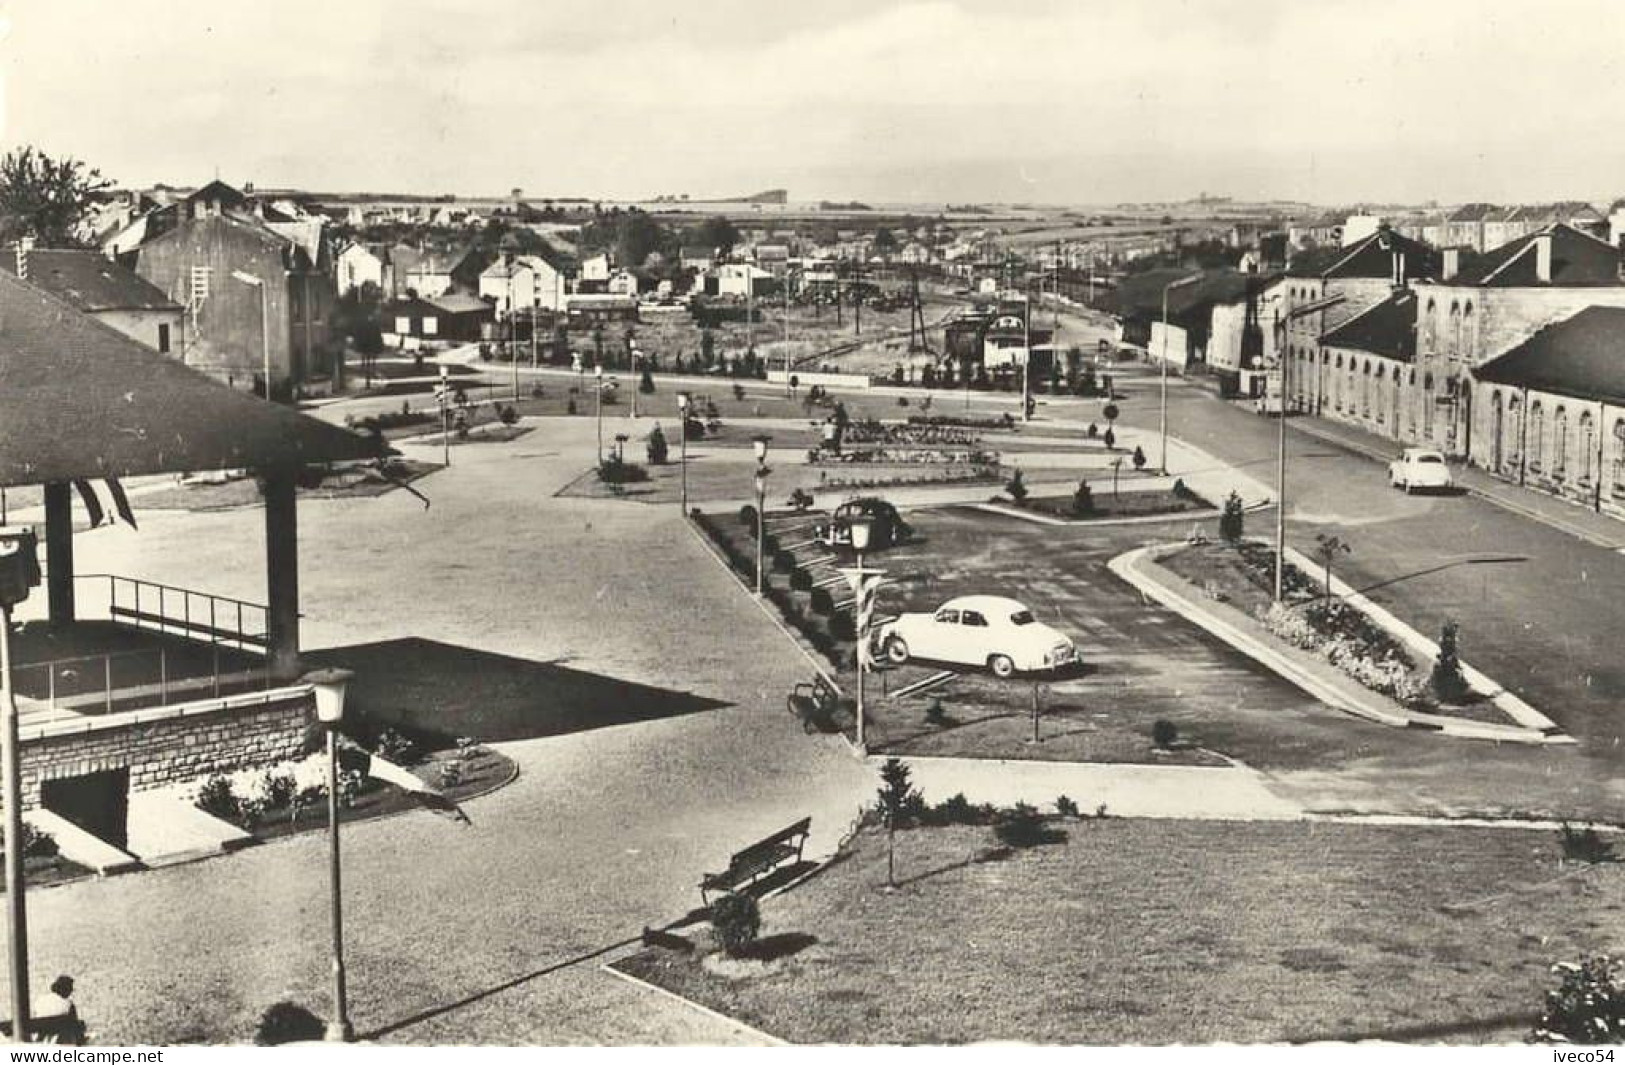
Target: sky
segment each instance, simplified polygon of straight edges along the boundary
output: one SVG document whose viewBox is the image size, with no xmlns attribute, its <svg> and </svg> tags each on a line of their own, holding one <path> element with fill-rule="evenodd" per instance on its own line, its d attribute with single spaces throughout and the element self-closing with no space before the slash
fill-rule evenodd
<svg viewBox="0 0 1625 1065">
<path fill-rule="evenodd" d="M 632 199 L 684 192 L 698 199 L 785 187 L 793 200 L 1095 204 L 1185 199 L 1201 194 L 1338 204 L 1608 199 L 1625 190 L 1625 6 L 1618 0 L 834 0 L 787 5 L 769 0 L 274 0 L 0 0 L 0 148 L 27 144 L 83 159 L 123 185 L 198 184 L 211 178 L 319 190 L 498 195 L 520 186 L 529 197 Z"/>
</svg>

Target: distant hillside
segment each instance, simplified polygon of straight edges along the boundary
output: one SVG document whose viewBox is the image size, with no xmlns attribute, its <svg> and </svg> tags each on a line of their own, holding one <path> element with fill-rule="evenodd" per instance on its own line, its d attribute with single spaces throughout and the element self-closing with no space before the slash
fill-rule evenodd
<svg viewBox="0 0 1625 1065">
<path fill-rule="evenodd" d="M 772 189 L 748 196 L 732 197 L 718 202 L 759 204 L 785 205 L 788 201 L 788 194 L 786 189 Z"/>
</svg>

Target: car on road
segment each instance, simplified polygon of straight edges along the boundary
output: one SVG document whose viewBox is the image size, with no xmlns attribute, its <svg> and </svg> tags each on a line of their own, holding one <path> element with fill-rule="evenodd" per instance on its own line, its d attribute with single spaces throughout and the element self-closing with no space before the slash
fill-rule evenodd
<svg viewBox="0 0 1625 1065">
<path fill-rule="evenodd" d="M 858 517 L 871 520 L 871 537 L 868 550 L 879 550 L 907 541 L 912 537 L 913 531 L 890 502 L 877 497 L 860 497 L 841 504 L 827 522 L 814 525 L 813 536 L 817 542 L 828 547 L 851 547 L 851 522 Z"/>
<path fill-rule="evenodd" d="M 915 659 L 988 668 L 997 677 L 1008 678 L 1019 672 L 1050 671 L 1074 664 L 1080 659 L 1074 642 L 1063 633 L 1035 619 L 1031 611 L 1015 599 L 985 595 L 971 595 L 951 599 L 931 613 L 906 613 L 885 624 L 874 638 L 889 662 L 900 665 Z"/>
<path fill-rule="evenodd" d="M 1454 483 L 1444 455 L 1437 450 L 1422 448 L 1407 448 L 1389 466 L 1389 481 L 1391 487 L 1401 488 L 1408 494 L 1417 489 L 1429 489 L 1442 490 L 1451 488 Z"/>
</svg>

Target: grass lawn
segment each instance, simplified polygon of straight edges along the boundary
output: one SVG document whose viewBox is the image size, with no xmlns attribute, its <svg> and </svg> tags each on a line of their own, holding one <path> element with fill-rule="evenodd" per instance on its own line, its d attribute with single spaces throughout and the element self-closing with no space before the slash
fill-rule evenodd
<svg viewBox="0 0 1625 1065">
<path fill-rule="evenodd" d="M 869 464 L 849 466 L 811 466 L 798 462 L 770 460 L 772 471 L 767 495 L 769 511 L 785 504 L 791 492 L 799 487 L 811 493 L 821 506 L 838 504 L 860 488 L 971 484 L 998 485 L 1004 482 L 1003 476 L 971 476 L 968 467 L 921 464 Z M 739 501 L 755 499 L 754 464 L 698 455 L 691 443 L 687 477 L 690 506 L 704 506 L 711 500 Z M 597 480 L 596 472 L 588 469 L 556 495 L 592 498 L 625 498 L 653 504 L 676 504 L 681 494 L 680 447 L 670 442 L 667 464 L 648 467 L 649 481 L 628 485 L 619 495 Z M 628 460 L 643 464 L 642 441 L 628 441 Z M 606 450 L 614 440 L 606 423 Z"/>
<path fill-rule="evenodd" d="M 872 829 L 811 881 L 764 904 L 763 935 L 802 949 L 768 962 L 705 964 L 706 933 L 694 955 L 651 948 L 617 967 L 793 1042 L 874 1044 L 1003 1040 L 1080 1044 L 1147 1044 L 1375 1039 L 1476 1044 L 1520 1041 L 1529 1030 L 1556 961 L 1625 947 L 1625 866 L 1560 866 L 1554 833 L 1501 829 L 1106 819 L 1065 824 L 1068 842 L 1001 853 L 990 829 L 956 827 L 903 831 L 896 842 L 900 892 L 885 895 L 885 837 Z"/>
<path fill-rule="evenodd" d="M 1179 514 L 1194 511 L 1212 511 L 1213 505 L 1190 491 L 1178 496 L 1168 489 L 1158 489 L 1114 493 L 1091 484 L 1094 493 L 1092 511 L 1082 515 L 1075 513 L 1073 495 L 1029 497 L 1024 505 L 1029 510 L 1073 521 L 1086 522 L 1094 520 Z"/>
<path fill-rule="evenodd" d="M 1161 565 L 1210 595 L 1220 595 L 1229 604 L 1254 617 L 1272 604 L 1274 549 L 1258 542 L 1244 541 L 1238 545 L 1216 542 L 1188 547 L 1163 559 Z M 1474 692 L 1473 697 L 1463 702 L 1445 704 L 1431 698 L 1409 709 L 1475 721 L 1503 725 L 1514 723 L 1482 693 Z M 1286 601 L 1296 607 L 1326 601 L 1321 585 L 1289 563 L 1284 578 Z M 1410 671 L 1417 681 L 1426 685 L 1433 663 L 1406 652 L 1385 634 L 1377 635 L 1383 647 L 1394 647 L 1395 653 L 1410 664 Z M 1300 614 L 1325 635 L 1333 632 L 1313 606 Z M 1331 600 L 1346 610 L 1363 617 L 1354 607 L 1342 601 Z"/>
<path fill-rule="evenodd" d="M 256 482 L 251 476 L 220 483 L 197 483 L 141 494 L 132 502 L 137 510 L 149 509 L 204 511 L 261 505 L 264 501 Z M 395 481 L 386 480 L 371 468 L 350 470 L 328 476 L 319 487 L 298 489 L 299 497 L 322 499 L 377 496 L 395 490 L 399 483 L 410 483 L 442 467 L 437 464 L 399 459 L 397 466 L 400 472 Z"/>
</svg>

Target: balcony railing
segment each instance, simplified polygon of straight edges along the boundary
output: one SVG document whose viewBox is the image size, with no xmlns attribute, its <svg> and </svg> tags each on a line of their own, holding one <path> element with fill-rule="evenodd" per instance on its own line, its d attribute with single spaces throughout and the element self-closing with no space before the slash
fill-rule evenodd
<svg viewBox="0 0 1625 1065">
<path fill-rule="evenodd" d="M 135 627 L 207 642 L 244 651 L 264 651 L 269 643 L 267 609 L 264 605 L 139 579 L 111 574 L 76 574 L 76 580 L 106 584 L 108 618 Z"/>
</svg>

